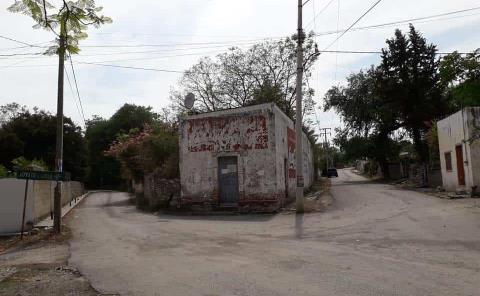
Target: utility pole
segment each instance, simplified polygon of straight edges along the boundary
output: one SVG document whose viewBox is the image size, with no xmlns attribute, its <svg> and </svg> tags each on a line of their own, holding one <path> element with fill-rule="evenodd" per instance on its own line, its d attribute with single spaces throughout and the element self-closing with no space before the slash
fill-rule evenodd
<svg viewBox="0 0 480 296">
<path fill-rule="evenodd" d="M 66 31 L 65 22 L 62 22 L 60 30 L 58 55 L 59 57 L 58 82 L 57 104 L 56 125 L 56 146 L 55 165 L 55 169 L 58 173 L 63 171 L 63 124 L 64 126 L 63 112 L 64 79 L 64 69 L 65 53 L 66 49 L 65 42 Z M 62 182 L 57 180 L 54 192 L 54 232 L 58 234 L 61 233 L 62 203 L 61 205 L 62 189 Z"/>
<path fill-rule="evenodd" d="M 303 18 L 303 0 L 298 0 L 298 11 L 297 56 L 297 69 L 296 92 L 296 120 L 295 124 L 296 138 L 296 175 L 297 179 L 296 198 L 296 209 L 297 213 L 304 213 L 304 189 L 303 166 L 303 145 L 302 140 L 303 136 L 302 127 L 302 94 L 303 72 L 304 72 L 303 65 L 303 48 L 304 34 L 302 26 Z"/>
<path fill-rule="evenodd" d="M 320 132 L 320 136 L 324 136 L 325 137 L 324 140 L 325 156 L 326 162 L 326 170 L 328 171 L 329 166 L 328 145 L 328 141 L 327 136 L 330 136 L 331 134 L 331 128 L 319 128 Z"/>
</svg>

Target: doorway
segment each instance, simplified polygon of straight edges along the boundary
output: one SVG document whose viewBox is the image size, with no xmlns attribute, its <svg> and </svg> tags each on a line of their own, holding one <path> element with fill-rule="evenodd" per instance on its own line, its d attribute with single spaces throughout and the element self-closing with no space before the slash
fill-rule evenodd
<svg viewBox="0 0 480 296">
<path fill-rule="evenodd" d="M 456 146 L 456 157 L 457 169 L 458 183 L 461 187 L 462 186 L 466 185 L 465 180 L 464 162 L 463 159 L 463 152 L 462 145 L 458 145 L 460 146 Z"/>
<path fill-rule="evenodd" d="M 230 156 L 226 157 L 218 157 L 218 172 L 219 194 L 219 201 L 222 206 L 237 206 L 238 202 L 239 193 L 238 186 L 238 161 L 236 156 Z"/>
</svg>

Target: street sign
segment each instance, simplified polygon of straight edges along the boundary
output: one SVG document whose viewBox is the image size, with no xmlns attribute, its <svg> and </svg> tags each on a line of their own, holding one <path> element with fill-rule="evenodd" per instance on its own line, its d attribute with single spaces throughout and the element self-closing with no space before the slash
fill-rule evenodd
<svg viewBox="0 0 480 296">
<path fill-rule="evenodd" d="M 70 181 L 70 174 L 68 173 L 59 172 L 45 171 L 17 171 L 16 174 L 16 179 L 39 180 L 60 181 Z"/>
</svg>

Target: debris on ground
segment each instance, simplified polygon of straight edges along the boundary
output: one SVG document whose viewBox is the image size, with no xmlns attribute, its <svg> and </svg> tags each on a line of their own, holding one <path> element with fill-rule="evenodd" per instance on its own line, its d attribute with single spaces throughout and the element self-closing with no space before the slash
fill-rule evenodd
<svg viewBox="0 0 480 296">
<path fill-rule="evenodd" d="M 49 228 L 39 228 L 25 235 L 21 241 L 19 236 L 5 237 L 0 237 L 0 295 L 19 295 L 23 296 L 38 295 L 53 295 L 51 296 L 70 295 L 87 296 L 100 295 L 91 286 L 87 280 L 75 269 L 67 265 L 67 260 L 69 256 L 69 249 L 68 242 L 71 232 L 67 227 L 63 227 L 63 232 L 59 235 L 54 235 Z"/>
<path fill-rule="evenodd" d="M 333 202 L 332 196 L 329 193 L 331 185 L 330 179 L 326 178 L 322 178 L 314 183 L 313 183 L 308 193 L 305 194 L 304 213 L 322 212 L 326 210 Z M 293 202 L 285 206 L 281 211 L 281 213 L 287 214 L 296 213 L 296 205 L 294 200 Z"/>
</svg>

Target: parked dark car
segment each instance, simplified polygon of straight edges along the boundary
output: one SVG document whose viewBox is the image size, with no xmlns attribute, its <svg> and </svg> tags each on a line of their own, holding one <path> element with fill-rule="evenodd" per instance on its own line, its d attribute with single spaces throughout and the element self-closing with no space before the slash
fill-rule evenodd
<svg viewBox="0 0 480 296">
<path fill-rule="evenodd" d="M 337 177 L 338 177 L 338 172 L 336 168 L 329 168 L 327 171 L 326 177 L 327 176 L 328 178 Z"/>
</svg>

